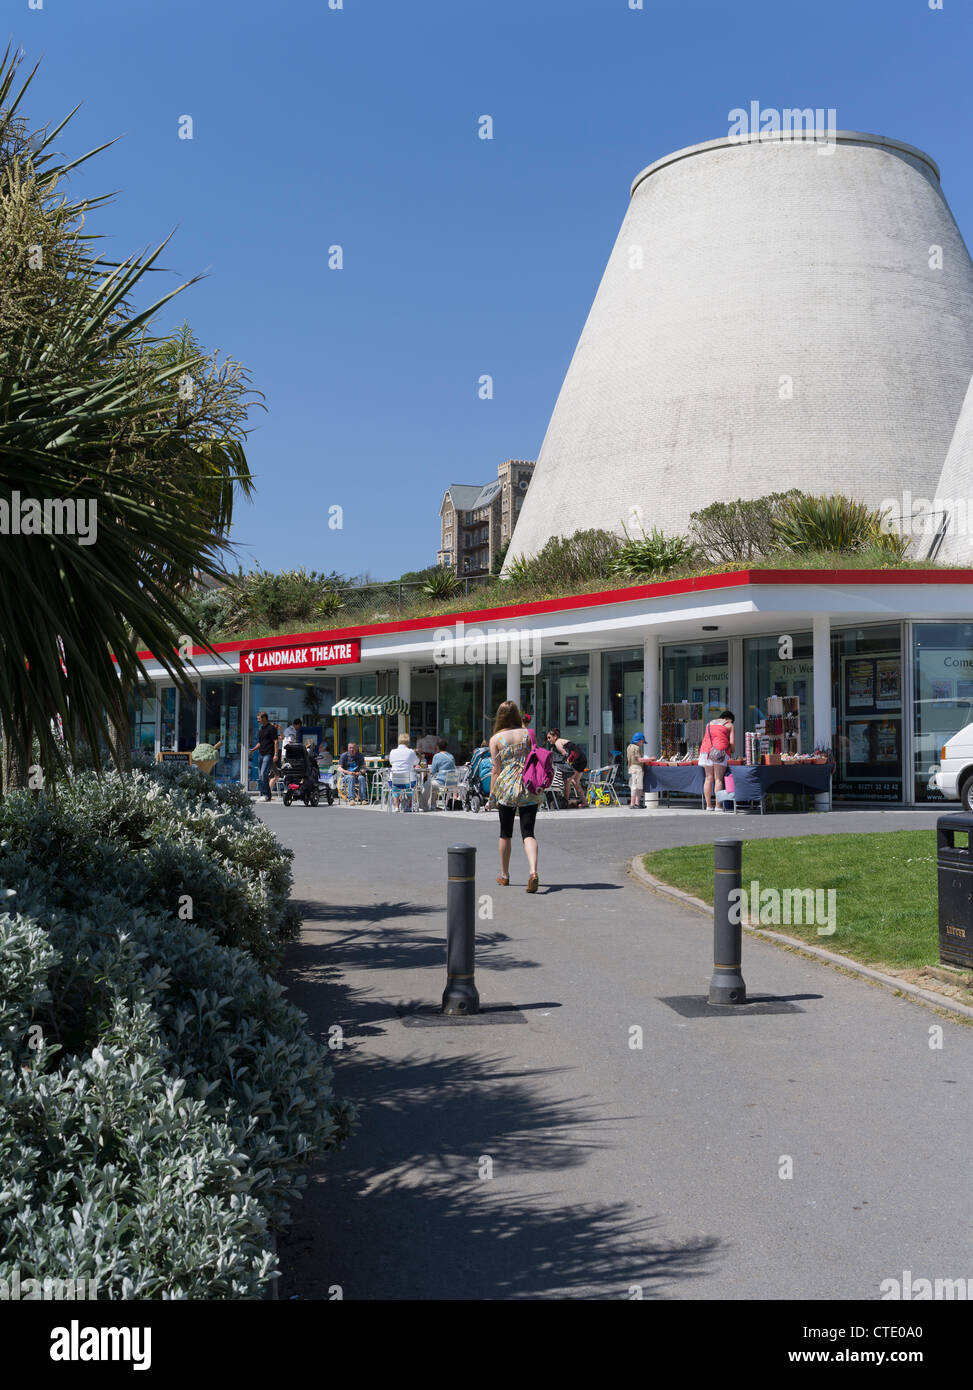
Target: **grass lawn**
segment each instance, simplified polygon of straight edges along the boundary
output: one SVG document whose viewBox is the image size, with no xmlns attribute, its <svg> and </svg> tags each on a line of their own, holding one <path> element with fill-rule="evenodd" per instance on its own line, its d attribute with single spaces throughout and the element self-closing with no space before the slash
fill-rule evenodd
<svg viewBox="0 0 973 1390">
<path fill-rule="evenodd" d="M 907 830 L 894 832 L 743 841 L 743 888 L 756 878 L 762 889 L 836 889 L 835 934 L 819 937 L 816 926 L 762 922 L 768 929 L 806 940 L 874 966 L 904 970 L 939 964 L 936 835 L 933 830 Z M 645 869 L 663 881 L 711 903 L 713 898 L 713 846 L 705 845 L 660 850 L 644 855 Z M 749 907 L 751 920 L 758 916 L 754 907 Z"/>
</svg>

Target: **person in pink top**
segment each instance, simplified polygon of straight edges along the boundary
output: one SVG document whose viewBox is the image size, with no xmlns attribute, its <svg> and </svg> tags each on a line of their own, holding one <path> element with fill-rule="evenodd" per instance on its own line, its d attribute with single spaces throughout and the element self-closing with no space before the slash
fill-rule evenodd
<svg viewBox="0 0 973 1390">
<path fill-rule="evenodd" d="M 699 764 L 704 768 L 704 786 L 703 790 L 705 810 L 714 811 L 713 792 L 722 790 L 728 762 L 734 751 L 734 714 L 725 708 L 717 718 L 710 721 L 707 725 L 701 745 Z"/>
</svg>

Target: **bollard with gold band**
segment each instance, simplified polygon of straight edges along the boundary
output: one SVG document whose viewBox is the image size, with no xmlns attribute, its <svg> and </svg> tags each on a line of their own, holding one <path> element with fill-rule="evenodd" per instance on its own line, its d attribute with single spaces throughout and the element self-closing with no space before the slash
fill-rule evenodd
<svg viewBox="0 0 973 1390">
<path fill-rule="evenodd" d="M 475 961 L 475 845 L 449 845 L 447 852 L 448 873 L 447 892 L 447 980 L 442 1002 L 442 1012 L 447 1015 L 471 1015 L 479 1012 L 479 997 L 474 983 Z"/>
<path fill-rule="evenodd" d="M 741 898 L 742 841 L 735 839 L 719 839 L 714 842 L 714 968 L 709 989 L 708 1004 L 741 1005 L 747 1002 L 745 981 L 742 976 L 742 921 Z"/>
</svg>

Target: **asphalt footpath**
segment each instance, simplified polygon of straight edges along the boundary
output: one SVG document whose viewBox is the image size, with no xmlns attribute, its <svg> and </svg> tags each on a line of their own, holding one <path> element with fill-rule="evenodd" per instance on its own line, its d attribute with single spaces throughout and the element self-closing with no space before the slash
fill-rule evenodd
<svg viewBox="0 0 973 1390">
<path fill-rule="evenodd" d="M 515 839 L 511 886 L 498 887 L 494 814 L 389 815 L 374 809 L 257 803 L 259 814 L 295 852 L 295 893 L 305 917 L 301 939 L 289 948 L 281 978 L 317 1035 L 332 1042 L 337 1089 L 360 1106 L 360 1126 L 343 1152 L 318 1162 L 281 1243 L 281 1299 L 878 1299 L 884 1279 L 973 1277 L 963 1196 L 970 1163 L 973 1030 L 887 990 L 757 939 L 744 940 L 744 976 L 756 1009 L 725 1015 L 702 1006 L 711 970 L 712 927 L 700 914 L 652 894 L 629 879 L 628 862 L 639 852 L 731 834 L 746 839 L 934 826 L 934 813 L 896 811 L 747 817 L 689 812 L 559 813 L 538 816 L 541 892 L 527 896 L 524 853 Z M 477 983 L 484 1012 L 478 1020 L 444 1023 L 434 1015 L 445 981 L 446 847 L 457 842 L 477 846 Z"/>
</svg>

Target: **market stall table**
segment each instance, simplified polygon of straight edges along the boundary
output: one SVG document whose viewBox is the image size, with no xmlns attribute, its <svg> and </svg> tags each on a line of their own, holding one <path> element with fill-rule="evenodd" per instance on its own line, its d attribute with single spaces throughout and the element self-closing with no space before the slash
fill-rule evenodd
<svg viewBox="0 0 973 1390">
<path fill-rule="evenodd" d="M 830 806 L 831 768 L 828 764 L 802 763 L 745 765 L 729 764 L 726 771 L 733 777 L 735 800 L 739 802 L 759 802 L 762 814 L 767 795 L 773 793 L 805 793 L 828 794 Z M 644 770 L 644 789 L 646 793 L 659 791 L 703 796 L 704 769 L 696 763 L 678 764 L 646 764 Z"/>
</svg>

